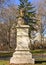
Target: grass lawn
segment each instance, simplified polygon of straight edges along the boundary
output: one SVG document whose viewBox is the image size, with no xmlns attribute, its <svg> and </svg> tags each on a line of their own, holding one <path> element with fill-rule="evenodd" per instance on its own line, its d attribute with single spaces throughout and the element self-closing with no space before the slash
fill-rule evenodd
<svg viewBox="0 0 46 65">
<path fill-rule="evenodd" d="M 9 61 L 5 60 L 0 60 L 0 65 L 9 65 Z M 41 63 L 37 64 L 33 64 L 36 65 L 46 65 L 45 61 L 44 63 L 40 64 Z"/>
<path fill-rule="evenodd" d="M 9 61 L 4 60 L 0 60 L 0 65 L 9 65 Z"/>
<path fill-rule="evenodd" d="M 46 55 L 46 50 L 33 50 L 29 51 L 33 53 L 32 54 L 36 55 L 40 53 L 45 53 Z M 13 52 L 9 52 L 11 53 L 0 53 L 1 58 L 2 57 L 6 57 L 10 56 L 10 58 L 13 54 Z M 9 61 L 7 60 L 0 60 L 0 65 L 9 65 Z M 35 64 L 33 65 L 46 65 L 46 62 L 44 62 Z M 38 60 L 42 60 L 40 61 L 46 60 L 44 57 L 44 59 L 38 58 Z"/>
<path fill-rule="evenodd" d="M 30 50 L 30 52 L 34 54 L 37 53 L 46 53 L 46 49 L 37 49 L 35 50 Z"/>
</svg>

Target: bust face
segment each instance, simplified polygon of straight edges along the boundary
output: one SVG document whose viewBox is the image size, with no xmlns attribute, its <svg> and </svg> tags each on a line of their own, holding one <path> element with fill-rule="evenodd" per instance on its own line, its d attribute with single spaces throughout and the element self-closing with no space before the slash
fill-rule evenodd
<svg viewBox="0 0 46 65">
<path fill-rule="evenodd" d="M 24 24 L 24 20 L 20 17 L 18 19 L 18 25 L 23 25 Z"/>
<path fill-rule="evenodd" d="M 23 16 L 24 16 L 24 9 L 21 9 L 20 11 L 20 15 Z"/>
<path fill-rule="evenodd" d="M 20 25 L 22 21 L 22 20 L 19 16 L 18 21 L 19 26 Z"/>
</svg>

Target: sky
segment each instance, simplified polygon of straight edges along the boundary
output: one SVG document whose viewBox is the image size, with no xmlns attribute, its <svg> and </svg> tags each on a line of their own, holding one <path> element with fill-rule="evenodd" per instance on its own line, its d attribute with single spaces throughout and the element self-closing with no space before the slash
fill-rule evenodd
<svg viewBox="0 0 46 65">
<path fill-rule="evenodd" d="M 19 0 L 12 0 L 12 2 L 15 2 L 13 3 L 19 4 Z M 35 0 L 30 0 L 28 1 L 33 2 Z"/>
<path fill-rule="evenodd" d="M 5 6 L 13 4 L 15 5 L 16 4 L 16 5 L 19 5 L 20 2 L 19 2 L 19 0 L 8 0 L 8 2 L 5 2 L 5 4 L 4 4 Z M 35 5 L 37 7 L 38 6 L 38 2 L 42 0 L 27 0 L 34 4 L 33 5 Z M 6 0 L 7 1 L 7 0 Z"/>
<path fill-rule="evenodd" d="M 18 4 L 20 3 L 19 0 L 10 0 L 9 4 L 11 1 L 11 3 L 19 5 Z M 39 2 L 37 1 L 41 1 L 39 0 L 28 0 L 31 2 L 35 4 Z"/>
<path fill-rule="evenodd" d="M 41 0 L 28 0 L 31 2 L 35 4 L 36 4 Z M 13 0 L 14 3 L 19 4 L 19 0 Z"/>
<path fill-rule="evenodd" d="M 41 0 L 29 0 L 30 2 L 33 3 L 33 5 L 35 5 L 37 7 L 38 6 L 38 2 L 40 2 Z M 19 2 L 19 0 L 10 0 L 10 2 L 8 4 L 12 3 L 11 4 L 16 4 L 16 5 L 19 5 L 20 2 Z M 6 5 L 7 5 L 7 4 Z"/>
</svg>

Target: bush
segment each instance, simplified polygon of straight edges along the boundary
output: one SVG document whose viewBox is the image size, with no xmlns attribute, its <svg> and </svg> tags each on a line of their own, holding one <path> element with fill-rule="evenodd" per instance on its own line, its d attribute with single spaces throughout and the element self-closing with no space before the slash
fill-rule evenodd
<svg viewBox="0 0 46 65">
<path fill-rule="evenodd" d="M 32 42 L 29 46 L 29 48 L 33 50 L 34 49 L 46 49 L 46 41 L 45 43 L 41 43 L 37 41 L 35 41 L 33 45 Z"/>
</svg>

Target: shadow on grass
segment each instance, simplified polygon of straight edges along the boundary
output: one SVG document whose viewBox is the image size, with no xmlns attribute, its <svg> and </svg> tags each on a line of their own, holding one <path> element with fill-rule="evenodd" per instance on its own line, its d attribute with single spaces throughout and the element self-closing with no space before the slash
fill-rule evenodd
<svg viewBox="0 0 46 65">
<path fill-rule="evenodd" d="M 35 64 L 39 64 L 46 63 L 46 61 L 35 61 Z"/>
</svg>

